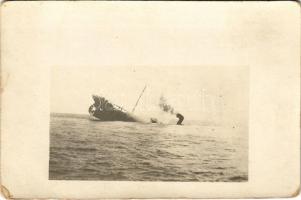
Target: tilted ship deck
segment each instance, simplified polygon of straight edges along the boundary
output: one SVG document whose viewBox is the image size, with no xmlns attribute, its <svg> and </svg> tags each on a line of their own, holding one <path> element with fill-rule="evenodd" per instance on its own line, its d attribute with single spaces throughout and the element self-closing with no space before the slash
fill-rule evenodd
<svg viewBox="0 0 301 200">
<path fill-rule="evenodd" d="M 93 101 L 94 99 L 94 103 L 90 106 L 88 111 L 91 117 L 100 121 L 115 121 L 136 122 L 146 122 L 139 119 L 133 115 L 133 113 L 139 101 L 141 96 L 145 89 L 146 88 L 144 88 L 137 101 L 131 113 L 119 106 L 108 101 L 108 100 L 103 97 L 96 95 L 92 95 Z M 177 123 L 178 125 L 182 125 L 181 124 L 184 119 L 183 115 L 179 114 L 181 113 L 176 113 L 176 117 L 179 119 Z M 155 118 L 150 118 L 149 123 L 156 123 L 159 121 Z"/>
<path fill-rule="evenodd" d="M 103 111 L 105 110 L 96 110 L 93 114 L 93 116 L 102 121 L 119 121 L 134 122 L 138 122 L 139 120 L 129 114 L 119 110 Z"/>
<path fill-rule="evenodd" d="M 92 95 L 93 101 L 94 99 L 94 104 L 89 107 L 89 114 L 94 117 L 101 121 L 119 121 L 134 122 L 138 122 L 139 120 L 127 111 L 121 107 L 110 102 L 103 97 L 95 95 Z"/>
</svg>

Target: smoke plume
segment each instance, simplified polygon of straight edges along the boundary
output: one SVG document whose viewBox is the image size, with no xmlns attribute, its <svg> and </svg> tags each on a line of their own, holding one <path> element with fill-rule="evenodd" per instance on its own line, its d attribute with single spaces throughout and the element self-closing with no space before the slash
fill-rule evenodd
<svg viewBox="0 0 301 200">
<path fill-rule="evenodd" d="M 166 102 L 168 101 L 164 98 L 163 94 L 160 98 L 159 102 L 159 106 L 162 111 L 172 114 L 175 114 L 175 111 L 173 107 Z"/>
</svg>

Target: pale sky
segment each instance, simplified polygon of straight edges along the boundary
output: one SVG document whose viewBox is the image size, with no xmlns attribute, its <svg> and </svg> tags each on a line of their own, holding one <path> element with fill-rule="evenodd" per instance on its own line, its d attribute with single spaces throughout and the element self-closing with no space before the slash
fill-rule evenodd
<svg viewBox="0 0 301 200">
<path fill-rule="evenodd" d="M 122 106 L 127 110 L 131 111 L 145 85 L 148 85 L 135 111 L 138 116 L 157 117 L 161 112 L 158 106 L 160 96 L 164 95 L 168 103 L 173 106 L 176 111 L 182 113 L 187 119 L 194 120 L 221 120 L 220 117 L 235 119 L 245 119 L 248 112 L 248 71 L 247 67 L 230 66 L 65 66 L 56 66 L 52 68 L 51 89 L 51 112 L 72 113 L 78 113 L 87 114 L 88 107 L 93 103 L 91 95 L 96 94 L 104 96 L 116 104 Z"/>
<path fill-rule="evenodd" d="M 50 17 L 44 16 L 48 26 L 40 25 L 42 29 L 48 33 L 47 44 L 51 44 L 48 48 L 54 52 L 55 57 L 48 58 L 51 65 L 51 112 L 86 113 L 89 106 L 92 102 L 91 94 L 99 94 L 104 96 L 127 109 L 131 110 L 146 83 L 147 88 L 135 112 L 136 114 L 157 113 L 159 97 L 162 93 L 173 107 L 187 118 L 196 120 L 214 118 L 215 121 L 219 117 L 229 121 L 245 120 L 248 115 L 248 97 L 249 73 L 248 68 L 255 60 L 250 58 L 250 52 L 260 41 L 254 32 L 262 30 L 270 32 L 266 26 L 259 26 L 257 22 L 250 22 L 248 9 L 240 10 L 230 7 L 212 7 L 212 11 L 204 9 L 200 14 L 198 8 L 190 7 L 190 12 L 183 16 L 182 11 L 187 4 L 183 3 L 163 12 L 161 7 L 143 4 L 143 11 L 138 7 L 133 6 L 130 13 L 124 6 L 113 6 L 110 11 L 104 10 L 100 13 L 98 8 L 94 8 L 82 6 L 79 10 L 75 11 L 73 6 L 67 6 L 60 10 L 53 10 L 57 14 Z M 210 97 L 206 98 L 207 103 L 203 103 L 202 90 Z M 241 19 L 234 17 L 233 12 L 240 12 Z M 248 28 L 249 32 L 240 27 Z M 249 26 L 244 26 L 247 21 Z M 247 40 L 237 38 L 249 38 Z M 86 15 L 80 13 L 91 13 Z"/>
</svg>

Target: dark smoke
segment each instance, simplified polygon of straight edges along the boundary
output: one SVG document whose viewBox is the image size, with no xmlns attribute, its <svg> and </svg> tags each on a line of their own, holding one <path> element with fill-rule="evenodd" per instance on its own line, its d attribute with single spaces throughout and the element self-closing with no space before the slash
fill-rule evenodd
<svg viewBox="0 0 301 200">
<path fill-rule="evenodd" d="M 182 125 L 183 119 L 184 121 L 184 116 L 182 114 L 175 112 L 175 110 L 171 105 L 167 104 L 167 100 L 165 99 L 163 95 L 160 98 L 159 103 L 159 107 L 160 107 L 162 111 L 172 114 L 175 114 L 178 119 L 177 125 Z"/>
<path fill-rule="evenodd" d="M 165 96 L 161 96 L 159 102 L 159 107 L 160 107 L 162 111 L 172 114 L 175 114 L 175 110 L 174 109 L 171 105 L 167 104 L 167 100 L 163 97 Z"/>
</svg>

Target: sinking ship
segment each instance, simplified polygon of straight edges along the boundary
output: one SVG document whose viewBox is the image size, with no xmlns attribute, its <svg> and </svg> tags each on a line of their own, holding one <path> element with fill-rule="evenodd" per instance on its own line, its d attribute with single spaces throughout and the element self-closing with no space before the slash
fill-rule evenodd
<svg viewBox="0 0 301 200">
<path fill-rule="evenodd" d="M 146 89 L 146 86 L 145 86 L 138 99 L 134 107 L 131 112 L 128 111 L 122 107 L 113 103 L 109 101 L 104 97 L 97 95 L 92 95 L 93 101 L 94 99 L 94 104 L 91 105 L 88 110 L 90 117 L 91 120 L 106 121 L 119 121 L 132 122 L 153 123 L 158 123 L 158 120 L 155 118 L 150 118 L 149 121 L 144 121 L 140 119 L 133 114 L 145 89 Z M 180 113 L 176 113 L 176 117 L 179 119 L 177 123 L 178 125 L 182 125 L 181 124 L 184 119 L 184 118 Z"/>
<path fill-rule="evenodd" d="M 117 105 L 112 103 L 105 98 L 101 96 L 96 95 L 92 95 L 94 102 L 89 108 L 89 112 L 91 119 L 96 119 L 102 121 L 117 121 L 136 122 L 140 122 L 140 120 L 132 114 L 120 106 Z"/>
</svg>

